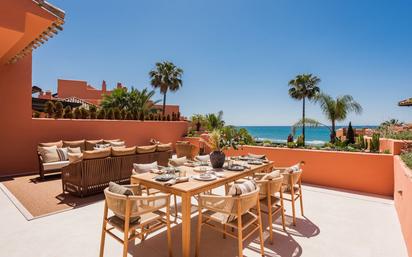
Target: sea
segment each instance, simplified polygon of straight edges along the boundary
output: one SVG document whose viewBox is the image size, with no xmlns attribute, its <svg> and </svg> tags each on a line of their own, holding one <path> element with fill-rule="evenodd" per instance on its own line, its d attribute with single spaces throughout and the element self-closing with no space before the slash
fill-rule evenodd
<svg viewBox="0 0 412 257">
<path fill-rule="evenodd" d="M 245 128 L 255 139 L 260 141 L 269 140 L 275 143 L 286 143 L 288 135 L 292 133 L 292 126 L 238 126 L 238 128 Z M 326 127 L 305 127 L 306 140 L 306 144 L 311 145 L 322 145 L 329 141 L 330 135 L 330 130 Z M 353 126 L 353 128 L 376 128 L 376 126 Z M 301 134 L 301 128 L 297 128 L 294 140 Z M 337 126 L 337 129 L 344 127 L 342 126 Z"/>
</svg>

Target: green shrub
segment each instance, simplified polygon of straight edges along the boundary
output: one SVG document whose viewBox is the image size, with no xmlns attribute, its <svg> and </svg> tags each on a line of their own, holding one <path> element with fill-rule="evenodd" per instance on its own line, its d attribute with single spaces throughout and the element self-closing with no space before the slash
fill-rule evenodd
<svg viewBox="0 0 412 257">
<path fill-rule="evenodd" d="M 80 109 L 81 115 L 81 119 L 89 119 L 90 116 L 89 112 L 86 108 L 82 107 Z"/>
<path fill-rule="evenodd" d="M 89 108 L 90 119 L 96 119 L 97 117 L 97 107 L 93 105 L 92 104 Z"/>
<path fill-rule="evenodd" d="M 54 118 L 58 119 L 63 117 L 64 108 L 62 103 L 59 101 L 55 103 L 55 105 Z"/>
<path fill-rule="evenodd" d="M 169 114 L 168 113 L 166 120 L 169 121 L 171 120 L 171 118 Z"/>
<path fill-rule="evenodd" d="M 387 154 L 391 154 L 391 151 L 389 149 L 385 149 L 382 153 Z"/>
<path fill-rule="evenodd" d="M 127 118 L 127 113 L 126 109 L 122 109 L 121 112 L 121 118 L 124 120 L 128 119 Z"/>
<path fill-rule="evenodd" d="M 374 133 L 372 136 L 372 138 L 370 142 L 370 151 L 373 152 L 379 152 L 380 142 L 379 143 L 380 135 L 378 133 Z"/>
<path fill-rule="evenodd" d="M 303 135 L 299 135 L 301 136 L 298 136 L 296 143 L 296 146 L 299 147 L 303 147 L 304 145 L 304 139 Z"/>
<path fill-rule="evenodd" d="M 111 108 L 109 108 L 106 113 L 106 119 L 111 120 L 113 120 L 115 118 L 113 109 Z"/>
<path fill-rule="evenodd" d="M 82 118 L 82 114 L 80 109 L 79 108 L 75 108 L 77 109 L 74 109 L 74 118 L 77 119 L 81 119 Z"/>
<path fill-rule="evenodd" d="M 63 118 L 67 119 L 71 119 L 73 118 L 73 114 L 71 106 L 70 107 L 69 105 L 64 108 Z"/>
<path fill-rule="evenodd" d="M 355 142 L 355 135 L 351 122 L 349 122 L 349 124 L 347 132 L 346 139 L 348 144 L 354 144 Z"/>
<path fill-rule="evenodd" d="M 406 165 L 411 169 L 412 169 L 412 152 L 406 152 L 401 154 L 401 158 Z"/>
<path fill-rule="evenodd" d="M 100 109 L 97 114 L 97 119 L 105 119 L 106 117 L 106 113 L 105 109 Z"/>
<path fill-rule="evenodd" d="M 47 118 L 52 118 L 55 111 L 55 106 L 53 102 L 51 101 L 47 101 L 44 108 L 45 113 L 47 114 Z"/>
<path fill-rule="evenodd" d="M 40 112 L 38 111 L 34 111 L 32 115 L 33 118 L 40 118 Z"/>
<path fill-rule="evenodd" d="M 129 120 L 134 120 L 133 114 L 129 111 L 127 111 L 126 115 L 126 119 Z"/>
<path fill-rule="evenodd" d="M 293 142 L 288 142 L 287 145 L 288 148 L 295 148 L 296 146 L 297 145 Z"/>
<path fill-rule="evenodd" d="M 120 109 L 118 107 L 114 107 L 113 110 L 114 119 L 119 120 L 123 119 L 122 118 Z"/>
<path fill-rule="evenodd" d="M 356 140 L 356 144 L 358 144 L 360 149 L 367 149 L 366 143 L 363 135 L 359 135 Z"/>
</svg>

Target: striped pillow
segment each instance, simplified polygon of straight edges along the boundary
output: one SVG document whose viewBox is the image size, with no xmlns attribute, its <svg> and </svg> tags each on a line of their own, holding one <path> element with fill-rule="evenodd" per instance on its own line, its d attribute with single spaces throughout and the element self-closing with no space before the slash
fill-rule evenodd
<svg viewBox="0 0 412 257">
<path fill-rule="evenodd" d="M 228 195 L 234 196 L 238 196 L 244 194 L 249 193 L 257 189 L 256 182 L 252 180 L 248 180 L 240 184 L 234 183 L 228 192 Z M 227 220 L 226 222 L 228 223 L 236 219 L 238 217 L 235 215 L 229 215 L 227 216 Z M 232 200 L 231 205 L 233 206 L 227 206 L 226 210 L 231 210 L 232 213 L 236 212 L 234 203 Z"/>
<path fill-rule="evenodd" d="M 60 161 L 67 161 L 68 159 L 68 148 L 57 148 L 56 150 Z"/>
</svg>

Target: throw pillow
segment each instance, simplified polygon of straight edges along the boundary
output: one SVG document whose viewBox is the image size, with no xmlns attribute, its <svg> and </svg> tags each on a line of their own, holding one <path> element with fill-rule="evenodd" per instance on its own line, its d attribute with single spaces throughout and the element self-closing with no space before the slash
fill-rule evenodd
<svg viewBox="0 0 412 257">
<path fill-rule="evenodd" d="M 59 155 L 58 155 L 56 146 L 52 146 L 48 147 L 39 147 L 39 149 L 38 149 L 44 163 L 56 162 L 60 161 Z"/>
<path fill-rule="evenodd" d="M 73 163 L 76 162 L 84 160 L 83 159 L 83 154 L 81 153 L 68 153 L 68 157 L 69 163 Z"/>
<path fill-rule="evenodd" d="M 82 152 L 80 147 L 68 147 L 68 153 L 75 153 L 77 154 Z"/>
<path fill-rule="evenodd" d="M 156 160 L 155 162 L 146 164 L 140 164 L 134 163 L 133 165 L 134 171 L 138 174 L 150 172 L 153 169 L 158 169 L 158 164 Z"/>
<path fill-rule="evenodd" d="M 268 173 L 262 177 L 262 180 L 270 180 L 280 177 L 280 170 L 275 170 L 273 171 L 269 173 Z"/>
<path fill-rule="evenodd" d="M 59 160 L 62 161 L 67 161 L 68 159 L 68 148 L 57 148 L 56 150 L 59 157 Z"/>
</svg>

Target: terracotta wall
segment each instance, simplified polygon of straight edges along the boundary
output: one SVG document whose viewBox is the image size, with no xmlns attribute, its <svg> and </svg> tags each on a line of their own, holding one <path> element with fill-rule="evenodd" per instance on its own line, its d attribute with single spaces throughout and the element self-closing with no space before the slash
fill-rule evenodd
<svg viewBox="0 0 412 257">
<path fill-rule="evenodd" d="M 389 150 L 391 154 L 395 155 L 399 155 L 401 152 L 401 151 L 405 144 L 406 143 L 412 144 L 412 140 L 399 140 L 383 138 L 381 139 L 380 140 L 380 151 L 382 152 L 386 150 Z"/>
<path fill-rule="evenodd" d="M 164 142 L 174 142 L 178 140 L 187 132 L 187 122 L 122 121 L 100 120 L 64 120 L 32 119 L 31 100 L 32 70 L 32 59 L 30 55 L 15 64 L 9 65 L 0 65 L 0 90 L 8 94 L 0 94 L 0 140 L 1 144 L 0 151 L 0 176 L 15 174 L 33 173 L 38 170 L 36 147 L 39 142 L 63 139 L 83 139 L 120 138 L 125 140 L 129 145 L 140 144 L 147 144 L 152 137 Z"/>
<path fill-rule="evenodd" d="M 306 162 L 304 169 L 303 182 L 324 186 L 344 189 L 388 196 L 392 196 L 394 187 L 393 162 L 393 155 L 361 153 L 337 152 L 298 149 L 276 148 L 248 146 L 244 146 L 242 150 L 237 151 L 233 150 L 228 151 L 228 155 L 237 155 L 251 153 L 260 154 L 264 154 L 271 160 L 275 162 L 275 166 L 290 166 L 302 160 Z"/>
<path fill-rule="evenodd" d="M 394 174 L 395 178 L 394 195 L 395 206 L 397 211 L 399 220 L 403 234 L 408 250 L 409 256 L 412 256 L 412 170 L 407 167 L 401 160 L 399 156 L 394 156 Z"/>
</svg>

